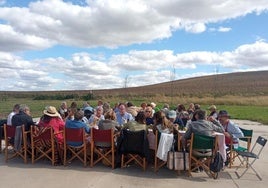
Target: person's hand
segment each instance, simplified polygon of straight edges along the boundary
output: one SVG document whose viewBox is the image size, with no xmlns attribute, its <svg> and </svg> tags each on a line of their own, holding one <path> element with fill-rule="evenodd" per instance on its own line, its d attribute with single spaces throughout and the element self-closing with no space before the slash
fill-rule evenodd
<svg viewBox="0 0 268 188">
<path fill-rule="evenodd" d="M 207 119 L 207 120 L 212 122 L 217 120 L 212 116 L 208 116 Z"/>
</svg>

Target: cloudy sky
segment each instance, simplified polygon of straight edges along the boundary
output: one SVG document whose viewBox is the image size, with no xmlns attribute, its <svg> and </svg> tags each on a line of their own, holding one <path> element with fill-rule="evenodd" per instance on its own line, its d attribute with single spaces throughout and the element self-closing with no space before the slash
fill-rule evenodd
<svg viewBox="0 0 268 188">
<path fill-rule="evenodd" d="M 268 0 L 262 0 L 41 0 L 37 1 L 23 0 L 0 0 L 0 91 L 71 90 L 82 90 L 118 88 L 147 85 L 198 76 L 243 71 L 268 70 L 268 29 L 267 25 L 268 15 Z"/>
</svg>

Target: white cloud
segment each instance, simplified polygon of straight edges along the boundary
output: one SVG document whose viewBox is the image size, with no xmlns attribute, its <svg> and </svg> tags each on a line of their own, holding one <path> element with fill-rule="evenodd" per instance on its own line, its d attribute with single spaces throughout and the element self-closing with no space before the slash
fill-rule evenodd
<svg viewBox="0 0 268 188">
<path fill-rule="evenodd" d="M 86 47 L 95 47 L 102 46 L 111 48 L 133 44 L 148 43 L 158 39 L 162 39 L 171 37 L 173 31 L 179 29 L 185 29 L 185 31 L 193 33 L 200 33 L 206 30 L 206 24 L 228 19 L 239 17 L 253 12 L 259 13 L 268 9 L 268 4 L 266 0 L 246 1 L 230 1 L 222 0 L 218 1 L 196 0 L 187 0 L 183 1 L 179 0 L 168 1 L 150 0 L 146 1 L 136 0 L 112 0 L 101 0 L 87 1 L 87 5 L 78 6 L 82 3 L 73 4 L 59 0 L 44 0 L 40 1 L 31 2 L 28 7 L 21 8 L 17 7 L 5 8 L 7 7 L 0 7 L 0 18 L 6 22 L 6 27 L 12 32 L 7 32 L 0 34 L 7 40 L 1 39 L 4 44 L 10 45 L 9 51 L 35 48 L 40 49 L 58 44 L 71 46 Z M 218 30 L 224 32 L 231 30 L 224 27 Z"/>
<path fill-rule="evenodd" d="M 87 53 L 76 53 L 72 55 L 71 59 L 66 59 L 62 57 L 55 58 L 39 59 L 31 61 L 27 61 L 18 56 L 14 56 L 8 53 L 0 53 L 0 74 L 1 90 L 46 90 L 61 89 L 65 90 L 86 89 L 120 88 L 124 87 L 125 78 L 128 77 L 128 87 L 146 85 L 170 81 L 175 67 L 176 71 L 175 79 L 206 75 L 211 74 L 211 70 L 216 66 L 224 68 L 230 68 L 234 71 L 253 70 L 268 70 L 268 43 L 261 41 L 257 41 L 254 43 L 240 46 L 233 51 L 217 52 L 199 51 L 184 53 L 174 54 L 174 52 L 169 50 L 157 51 L 131 51 L 126 54 L 113 55 L 110 59 L 96 59 Z M 190 74 L 183 74 L 186 66 L 194 70 L 199 66 L 205 66 L 206 64 L 212 68 L 208 72 L 200 71 Z"/>
<path fill-rule="evenodd" d="M 231 31 L 231 28 L 227 27 L 219 27 L 218 31 L 221 32 L 227 32 Z"/>
<path fill-rule="evenodd" d="M 83 52 L 89 49 L 76 49 L 76 53 L 68 51 L 70 58 L 61 56 L 55 57 L 44 56 L 44 58 L 29 60 L 25 54 L 32 50 L 42 50 L 59 45 L 64 46 L 93 48 L 94 47 L 103 47 L 114 48 L 134 44 L 153 43 L 171 37 L 173 32 L 177 30 L 183 30 L 187 32 L 198 34 L 206 31 L 209 24 L 244 16 L 250 13 L 260 13 L 268 10 L 267 0 L 244 1 L 240 0 L 236 1 L 180 0 L 164 1 L 156 0 L 96 0 L 78 1 L 74 4 L 61 0 L 47 0 L 31 2 L 28 7 L 4 7 L 6 1 L 0 1 L 4 5 L 0 7 L 0 90 L 14 90 L 91 89 L 114 88 L 123 87 L 125 77 L 128 76 L 130 86 L 137 86 L 158 83 L 171 80 L 171 71 L 176 70 L 176 78 L 210 74 L 203 70 L 197 71 L 193 74 L 183 74 L 188 70 L 194 71 L 201 66 L 208 66 L 213 67 L 217 65 L 225 69 L 238 70 L 250 70 L 254 69 L 267 70 L 268 56 L 268 44 L 258 36 L 256 43 L 241 45 L 231 51 L 220 52 L 212 51 L 196 51 L 181 53 L 176 53 L 172 50 L 156 50 L 152 49 L 140 50 L 131 49 L 125 52 L 113 55 Z M 220 27 L 209 28 L 208 31 L 228 32 L 233 29 L 224 25 Z"/>
</svg>

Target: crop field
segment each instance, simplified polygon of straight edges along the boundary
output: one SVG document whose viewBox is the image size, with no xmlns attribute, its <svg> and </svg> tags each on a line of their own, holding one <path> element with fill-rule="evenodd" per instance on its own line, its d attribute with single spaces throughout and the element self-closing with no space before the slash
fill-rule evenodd
<svg viewBox="0 0 268 188">
<path fill-rule="evenodd" d="M 129 88 L 106 89 L 100 90 L 48 91 L 0 91 L 0 119 L 5 118 L 12 109 L 13 105 L 17 103 L 22 104 L 27 104 L 31 109 L 32 117 L 40 117 L 45 106 L 52 105 L 58 108 L 61 102 L 66 100 L 69 105 L 72 101 L 76 101 L 81 108 L 84 101 L 91 103 L 92 107 L 96 105 L 98 100 L 109 102 L 112 107 L 119 102 L 132 101 L 137 107 L 143 102 L 155 102 L 158 108 L 162 108 L 165 103 L 169 104 L 173 109 L 179 104 L 184 104 L 187 108 L 190 103 L 199 103 L 203 109 L 207 109 L 210 105 L 215 104 L 218 109 L 227 109 L 234 119 L 246 119 L 260 122 L 268 125 L 268 71 L 258 71 L 256 72 L 251 72 L 224 74 L 218 75 L 199 77 L 189 79 L 179 80 L 158 84 L 146 86 Z"/>
</svg>

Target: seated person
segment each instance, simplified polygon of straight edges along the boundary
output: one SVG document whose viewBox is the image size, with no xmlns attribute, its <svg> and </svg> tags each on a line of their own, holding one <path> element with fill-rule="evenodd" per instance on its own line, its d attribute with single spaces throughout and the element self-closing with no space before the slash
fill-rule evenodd
<svg viewBox="0 0 268 188">
<path fill-rule="evenodd" d="M 213 119 L 211 119 L 211 121 L 206 120 L 206 111 L 199 109 L 195 111 L 195 117 L 196 121 L 190 121 L 192 122 L 188 124 L 188 128 L 182 140 L 183 145 L 185 146 L 186 140 L 187 140 L 191 139 L 191 135 L 192 133 L 201 135 L 212 136 L 214 132 L 217 132 L 224 133 L 224 130 L 221 124 L 217 121 Z M 192 153 L 196 156 L 202 156 L 211 155 L 211 150 L 196 150 Z"/>
<path fill-rule="evenodd" d="M 172 125 L 166 117 L 164 112 L 160 111 L 157 112 L 155 112 L 153 116 L 154 120 L 153 130 L 158 130 L 158 132 L 162 133 L 166 133 L 168 134 L 173 133 L 173 123 Z"/>
<path fill-rule="evenodd" d="M 67 127 L 65 128 L 84 128 L 86 133 L 90 133 L 90 128 L 87 124 L 82 121 L 82 119 L 84 115 L 83 111 L 79 110 L 80 111 L 75 112 L 74 116 L 74 120 L 66 120 L 65 126 Z M 78 146 L 82 144 L 81 143 L 71 142 L 67 144 L 74 146 Z"/>
<path fill-rule="evenodd" d="M 151 106 L 147 106 L 145 109 L 146 124 L 147 126 L 151 125 L 151 127 L 154 123 L 153 116 L 153 110 Z"/>
<path fill-rule="evenodd" d="M 63 136 L 62 131 L 64 127 L 65 124 L 60 115 L 57 111 L 55 107 L 53 106 L 47 106 L 43 112 L 43 116 L 40 119 L 38 125 L 40 127 L 46 127 L 50 126 L 52 127 L 55 134 L 56 140 L 60 145 L 63 144 Z"/>
<path fill-rule="evenodd" d="M 135 118 L 135 121 L 131 121 L 125 124 L 124 123 L 123 129 L 129 129 L 130 131 L 134 131 L 147 130 L 146 122 L 145 113 L 142 111 L 140 111 Z"/>
<path fill-rule="evenodd" d="M 117 121 L 120 126 L 124 126 L 122 125 L 130 121 L 133 121 L 134 119 L 132 115 L 126 111 L 126 107 L 125 104 L 121 103 L 120 103 L 118 107 L 119 111 L 116 113 L 116 117 Z"/>
<path fill-rule="evenodd" d="M 232 139 L 233 143 L 234 144 L 238 146 L 239 142 L 239 138 L 244 137 L 244 135 L 242 131 L 240 130 L 239 126 L 234 123 L 230 120 L 230 117 L 227 111 L 225 110 L 220 110 L 218 116 L 219 121 L 223 127 L 225 131 L 224 133 L 225 137 L 225 143 L 228 147 L 230 144 Z"/>
</svg>

